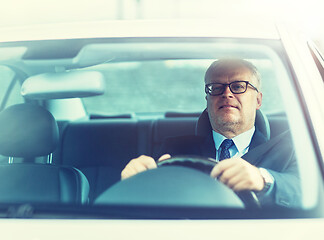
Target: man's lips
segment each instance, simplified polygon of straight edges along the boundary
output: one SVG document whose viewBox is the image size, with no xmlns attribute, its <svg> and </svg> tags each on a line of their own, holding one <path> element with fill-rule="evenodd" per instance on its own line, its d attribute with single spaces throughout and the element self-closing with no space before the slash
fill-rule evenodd
<svg viewBox="0 0 324 240">
<path fill-rule="evenodd" d="M 235 106 L 230 104 L 224 104 L 220 106 L 219 109 L 225 109 L 234 108 L 238 109 L 239 108 Z"/>
</svg>

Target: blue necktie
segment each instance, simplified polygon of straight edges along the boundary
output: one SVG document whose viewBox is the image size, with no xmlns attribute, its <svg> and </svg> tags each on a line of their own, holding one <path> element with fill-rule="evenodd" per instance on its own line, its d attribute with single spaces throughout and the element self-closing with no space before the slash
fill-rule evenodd
<svg viewBox="0 0 324 240">
<path fill-rule="evenodd" d="M 222 143 L 220 147 L 221 147 L 221 151 L 219 161 L 223 160 L 224 159 L 230 158 L 231 157 L 230 155 L 229 148 L 234 144 L 233 140 L 229 139 L 225 139 Z"/>
</svg>

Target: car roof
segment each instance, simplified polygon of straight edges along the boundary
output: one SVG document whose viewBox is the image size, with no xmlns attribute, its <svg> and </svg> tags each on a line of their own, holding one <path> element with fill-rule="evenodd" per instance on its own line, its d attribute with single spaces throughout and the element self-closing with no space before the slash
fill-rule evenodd
<svg viewBox="0 0 324 240">
<path fill-rule="evenodd" d="M 237 19 L 229 17 L 228 19 L 223 19 L 177 20 L 125 20 L 107 21 L 85 22 L 64 23 L 52 24 L 43 24 L 24 26 L 19 26 L 0 28 L 0 42 L 24 41 L 60 39 L 93 38 L 105 38 L 110 37 L 114 38 L 127 37 L 209 37 L 244 38 L 271 39 L 280 39 L 276 24 L 270 20 L 243 19 L 241 18 Z"/>
</svg>

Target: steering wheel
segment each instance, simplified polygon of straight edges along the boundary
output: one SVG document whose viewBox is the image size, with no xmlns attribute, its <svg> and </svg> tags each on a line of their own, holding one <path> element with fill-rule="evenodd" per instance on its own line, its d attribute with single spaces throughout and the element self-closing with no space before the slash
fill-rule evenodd
<svg viewBox="0 0 324 240">
<path fill-rule="evenodd" d="M 209 173 L 216 163 L 209 159 L 192 156 L 178 156 L 159 162 L 157 168 L 144 171 L 124 180 L 118 182 L 100 194 L 93 203 L 96 204 L 105 204 L 116 206 L 143 206 L 165 208 L 187 209 L 180 213 L 188 216 L 189 218 L 196 214 L 194 209 L 204 207 L 216 209 L 231 208 L 240 209 L 255 208 L 259 206 L 257 199 L 253 197 L 251 192 L 241 193 L 236 193 L 224 184 L 210 177 Z M 159 210 L 159 216 L 165 212 Z M 173 210 L 171 215 L 175 214 Z"/>
<path fill-rule="evenodd" d="M 217 163 L 216 161 L 211 159 L 197 156 L 183 155 L 178 155 L 180 156 L 171 157 L 171 158 L 160 161 L 157 163 L 158 167 L 175 166 L 180 166 L 192 168 L 203 172 L 209 175 L 211 171 Z M 243 202 L 245 204 L 246 208 L 260 208 L 260 203 L 256 195 L 253 191 L 246 190 L 246 191 L 235 192 L 238 196 Z"/>
<path fill-rule="evenodd" d="M 181 155 L 173 157 L 160 161 L 157 163 L 158 167 L 167 166 L 181 166 L 193 168 L 209 174 L 216 164 L 217 162 L 214 160 L 207 158 L 197 156 L 185 155 Z"/>
</svg>

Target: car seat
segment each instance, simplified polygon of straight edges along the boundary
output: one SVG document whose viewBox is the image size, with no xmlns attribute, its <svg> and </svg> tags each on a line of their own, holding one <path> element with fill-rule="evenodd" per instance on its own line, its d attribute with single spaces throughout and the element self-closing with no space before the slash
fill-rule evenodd
<svg viewBox="0 0 324 240">
<path fill-rule="evenodd" d="M 58 145 L 59 134 L 57 124 L 52 114 L 45 109 L 37 105 L 29 104 L 18 104 L 9 107 L 0 113 L 0 154 L 9 157 L 9 162 L 0 164 L 0 202 L 4 203 L 8 202 L 13 203 L 32 203 L 36 202 L 49 203 L 75 203 L 79 204 L 88 202 L 89 185 L 88 181 L 81 171 L 72 167 L 58 166 L 51 164 L 50 158 L 51 154 Z M 49 161 L 45 164 L 30 162 L 30 159 L 47 155 L 49 156 Z M 25 163 L 15 163 L 14 158 L 21 158 L 25 159 Z"/>
</svg>

